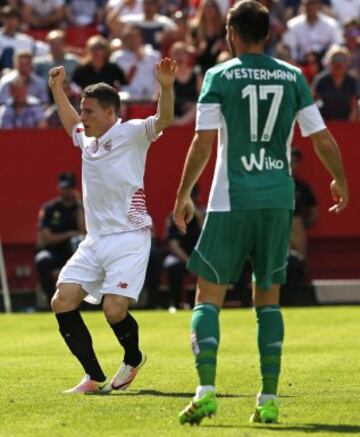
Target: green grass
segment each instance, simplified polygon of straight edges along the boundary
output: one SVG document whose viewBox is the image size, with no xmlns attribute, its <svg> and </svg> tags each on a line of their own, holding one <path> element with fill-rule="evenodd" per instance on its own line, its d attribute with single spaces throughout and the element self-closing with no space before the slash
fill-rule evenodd
<svg viewBox="0 0 360 437">
<path fill-rule="evenodd" d="M 324 436 L 355 435 L 360 434 L 360 374 L 359 307 L 327 307 L 303 309 L 285 309 L 286 334 L 283 359 L 283 370 L 280 384 L 281 424 L 268 426 L 250 426 L 248 422 L 259 386 L 258 364 L 254 313 L 250 310 L 224 310 L 221 315 L 222 334 L 218 365 L 218 416 L 212 420 L 205 419 L 200 427 L 179 426 L 177 414 L 191 398 L 197 383 L 189 342 L 190 312 L 180 312 L 174 315 L 163 312 L 135 312 L 141 331 L 141 343 L 148 356 L 148 362 L 128 391 L 104 396 L 62 395 L 61 391 L 77 383 L 83 375 L 80 367 L 67 350 L 58 332 L 55 318 L 50 314 L 17 314 L 0 316 L 0 436 L 48 437 L 151 436 L 283 436 L 320 435 Z M 96 351 L 105 371 L 111 376 L 120 364 L 122 353 L 102 314 L 97 312 L 83 314 L 92 333 Z"/>
</svg>

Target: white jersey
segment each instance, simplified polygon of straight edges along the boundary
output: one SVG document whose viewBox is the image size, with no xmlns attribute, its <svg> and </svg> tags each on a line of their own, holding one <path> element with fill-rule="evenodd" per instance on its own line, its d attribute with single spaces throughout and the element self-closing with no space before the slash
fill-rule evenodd
<svg viewBox="0 0 360 437">
<path fill-rule="evenodd" d="M 82 149 L 82 185 L 85 214 L 86 228 L 89 235 L 104 235 L 138 229 L 151 226 L 152 222 L 146 208 L 143 181 L 147 151 L 151 142 L 157 139 L 154 123 L 156 118 L 152 116 L 144 120 L 140 119 L 131 120 L 123 123 L 119 119 L 101 138 L 85 137 L 83 124 L 77 124 L 73 130 L 73 143 Z"/>
</svg>

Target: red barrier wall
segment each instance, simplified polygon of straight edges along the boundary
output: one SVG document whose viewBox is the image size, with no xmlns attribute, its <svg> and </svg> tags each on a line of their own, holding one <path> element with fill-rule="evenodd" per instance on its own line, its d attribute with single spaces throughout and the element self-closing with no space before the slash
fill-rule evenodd
<svg viewBox="0 0 360 437">
<path fill-rule="evenodd" d="M 37 130 L 7 131 L 2 130 L 0 134 L 1 160 L 0 185 L 0 234 L 3 241 L 8 244 L 31 243 L 35 242 L 37 216 L 38 210 L 41 204 L 56 195 L 57 174 L 63 171 L 74 171 L 80 177 L 80 152 L 71 146 L 71 141 L 63 130 L 53 130 L 41 131 Z M 305 179 L 312 184 L 320 204 L 320 219 L 311 231 L 311 236 L 315 238 L 342 237 L 360 237 L 360 203 L 357 195 L 358 183 L 357 179 L 360 154 L 359 140 L 360 136 L 360 123 L 328 123 L 341 148 L 352 194 L 350 207 L 339 216 L 333 216 L 326 212 L 331 203 L 328 185 L 331 180 L 315 155 L 309 141 L 296 134 L 294 144 L 299 145 L 304 155 L 302 168 Z M 150 148 L 145 179 L 145 185 L 149 210 L 154 220 L 158 236 L 163 237 L 164 220 L 172 208 L 177 185 L 179 181 L 185 156 L 193 134 L 193 127 L 179 128 L 175 127 L 167 130 L 161 138 Z M 204 203 L 208 194 L 214 161 L 214 155 L 200 182 L 202 196 Z"/>
</svg>

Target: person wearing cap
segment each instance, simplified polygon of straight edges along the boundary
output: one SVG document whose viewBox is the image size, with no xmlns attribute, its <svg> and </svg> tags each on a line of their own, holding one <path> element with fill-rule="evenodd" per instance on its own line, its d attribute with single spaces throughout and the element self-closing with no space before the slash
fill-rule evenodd
<svg viewBox="0 0 360 437">
<path fill-rule="evenodd" d="M 55 289 L 55 283 L 54 272 L 60 269 L 72 255 L 77 244 L 81 240 L 81 236 L 85 234 L 85 225 L 83 209 L 76 186 L 76 178 L 74 174 L 69 172 L 64 172 L 59 175 L 58 182 L 58 189 L 60 196 L 51 200 L 42 206 L 39 212 L 38 227 L 38 236 L 37 253 L 35 257 L 35 263 L 38 271 L 40 283 L 43 290 L 46 293 L 49 304 Z"/>
<path fill-rule="evenodd" d="M 186 273 L 186 264 L 199 238 L 204 221 L 205 211 L 200 205 L 199 198 L 199 188 L 196 184 L 192 191 L 191 197 L 195 206 L 195 211 L 193 220 L 188 223 L 187 232 L 184 234 L 178 230 L 174 222 L 171 214 L 168 216 L 166 224 L 166 233 L 168 253 L 164 260 L 164 267 L 167 273 L 169 288 L 169 312 L 174 313 L 180 308 L 182 295 L 181 294 Z"/>
</svg>

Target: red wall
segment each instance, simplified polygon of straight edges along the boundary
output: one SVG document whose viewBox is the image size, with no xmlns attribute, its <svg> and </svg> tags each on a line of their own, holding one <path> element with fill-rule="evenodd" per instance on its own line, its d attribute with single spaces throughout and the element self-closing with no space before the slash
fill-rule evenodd
<svg viewBox="0 0 360 437">
<path fill-rule="evenodd" d="M 38 209 L 41 204 L 56 195 L 57 174 L 65 170 L 75 172 L 80 177 L 80 152 L 71 146 L 71 141 L 62 130 L 38 131 L 40 130 L 4 131 L 0 132 L 1 161 L 0 184 L 0 234 L 3 242 L 8 244 L 31 243 L 35 242 L 37 215 Z M 304 154 L 302 169 L 305 178 L 312 184 L 320 204 L 320 220 L 311 231 L 311 236 L 315 238 L 342 237 L 360 237 L 360 204 L 357 194 L 358 184 L 357 179 L 360 156 L 359 140 L 360 136 L 360 123 L 328 123 L 342 150 L 352 196 L 348 209 L 338 216 L 332 216 L 326 210 L 332 205 L 328 187 L 330 178 L 316 157 L 308 140 L 295 136 L 294 144 L 299 145 Z M 179 128 L 175 127 L 167 130 L 161 138 L 150 149 L 146 173 L 145 182 L 149 210 L 154 220 L 158 236 L 163 237 L 164 219 L 172 209 L 177 185 L 179 181 L 185 156 L 193 134 L 193 127 Z M 203 200 L 207 197 L 213 167 L 214 155 L 200 182 Z"/>
</svg>

